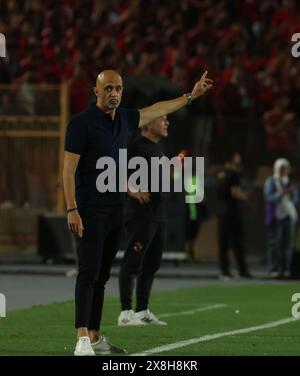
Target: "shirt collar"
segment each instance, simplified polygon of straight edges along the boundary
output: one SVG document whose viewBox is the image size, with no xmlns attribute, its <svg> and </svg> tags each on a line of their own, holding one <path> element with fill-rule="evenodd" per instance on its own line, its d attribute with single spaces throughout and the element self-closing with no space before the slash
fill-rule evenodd
<svg viewBox="0 0 300 376">
<path fill-rule="evenodd" d="M 92 102 L 94 103 L 91 103 L 89 109 L 97 116 L 101 117 L 105 117 L 110 116 L 110 115 L 106 113 L 100 108 L 96 105 L 96 102 Z M 114 122 L 119 116 L 119 109 L 117 108 L 116 110 Z"/>
<path fill-rule="evenodd" d="M 157 143 L 142 135 L 141 137 L 144 141 L 145 142 L 151 144 L 157 145 L 160 141 L 158 142 Z"/>
</svg>

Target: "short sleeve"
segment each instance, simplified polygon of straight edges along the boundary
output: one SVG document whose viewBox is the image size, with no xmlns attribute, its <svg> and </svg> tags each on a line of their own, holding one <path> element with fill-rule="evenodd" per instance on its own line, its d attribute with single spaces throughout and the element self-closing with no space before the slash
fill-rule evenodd
<svg viewBox="0 0 300 376">
<path fill-rule="evenodd" d="M 67 130 L 65 140 L 65 145 L 64 150 L 70 152 L 81 155 L 85 149 L 87 144 L 87 134 L 88 132 L 86 123 L 84 122 L 82 118 L 78 117 L 71 120 L 67 128 Z"/>
<path fill-rule="evenodd" d="M 122 109 L 122 114 L 126 120 L 128 127 L 129 130 L 132 131 L 136 130 L 138 128 L 140 119 L 140 114 L 138 110 L 134 109 Z"/>
</svg>

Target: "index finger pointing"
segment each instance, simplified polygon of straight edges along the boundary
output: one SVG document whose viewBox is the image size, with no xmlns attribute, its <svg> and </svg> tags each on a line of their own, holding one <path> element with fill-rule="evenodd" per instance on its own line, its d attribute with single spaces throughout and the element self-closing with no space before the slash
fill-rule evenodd
<svg viewBox="0 0 300 376">
<path fill-rule="evenodd" d="M 205 81 L 206 77 L 206 76 L 208 72 L 207 69 L 202 76 L 201 79 L 202 81 L 204 79 Z"/>
</svg>

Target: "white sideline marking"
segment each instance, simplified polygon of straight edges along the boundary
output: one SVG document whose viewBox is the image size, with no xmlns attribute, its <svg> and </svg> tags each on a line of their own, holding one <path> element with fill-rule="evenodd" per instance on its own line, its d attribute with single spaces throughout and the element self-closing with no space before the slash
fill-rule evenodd
<svg viewBox="0 0 300 376">
<path fill-rule="evenodd" d="M 255 331 L 271 328 L 283 325 L 299 320 L 299 318 L 288 318 L 260 325 L 226 332 L 222 332 L 210 335 L 207 335 L 196 338 L 189 339 L 161 346 L 144 351 L 139 353 L 131 354 L 131 356 L 145 356 L 157 353 L 169 351 L 175 349 L 192 345 L 198 343 L 212 340 L 227 336 L 239 334 L 243 334 Z"/>
<path fill-rule="evenodd" d="M 194 309 L 195 310 L 184 311 L 173 313 L 171 313 L 156 315 L 160 318 L 170 317 L 174 316 L 183 315 L 191 315 L 195 313 L 207 311 L 207 310 L 218 309 L 223 308 L 227 306 L 226 304 L 215 304 L 210 306 Z"/>
</svg>

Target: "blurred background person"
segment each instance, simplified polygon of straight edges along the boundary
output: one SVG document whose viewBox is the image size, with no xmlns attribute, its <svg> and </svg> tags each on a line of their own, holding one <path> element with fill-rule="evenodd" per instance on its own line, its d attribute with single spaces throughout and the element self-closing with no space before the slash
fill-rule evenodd
<svg viewBox="0 0 300 376">
<path fill-rule="evenodd" d="M 295 145 L 296 133 L 296 129 L 294 125 L 295 121 L 295 113 L 289 110 L 289 97 L 281 97 L 275 101 L 274 106 L 270 110 L 265 113 L 263 117 L 265 130 L 267 138 L 267 162 L 272 165 L 279 156 L 289 158 L 295 151 L 296 143 Z"/>
<path fill-rule="evenodd" d="M 119 287 L 121 306 L 121 312 L 118 319 L 118 325 L 166 325 L 167 323 L 158 319 L 148 308 L 152 286 L 155 274 L 159 268 L 165 243 L 165 230 L 167 218 L 163 192 L 139 192 L 133 193 L 128 187 L 129 198 L 125 213 L 126 243 L 126 247 L 119 275 Z M 162 116 L 147 124 L 142 130 L 142 136 L 136 139 L 128 148 L 128 161 L 135 157 L 142 157 L 146 160 L 149 167 L 148 176 L 148 188 L 151 187 L 151 173 L 150 168 L 152 158 L 161 158 L 164 156 L 160 140 L 168 136 L 168 132 L 169 122 L 166 116 Z M 136 309 L 134 313 L 132 307 L 132 299 L 135 276 L 136 278 Z M 162 170 L 160 169 L 159 177 L 160 187 L 162 183 Z"/>
<path fill-rule="evenodd" d="M 298 220 L 298 216 L 296 206 L 299 201 L 299 193 L 295 186 L 291 185 L 290 178 L 290 164 L 287 159 L 281 158 L 274 162 L 273 176 L 268 177 L 264 185 L 265 211 L 265 221 L 267 228 L 267 265 L 269 275 L 274 278 L 289 277 L 291 274 L 291 265 L 296 226 Z"/>
<path fill-rule="evenodd" d="M 200 202 L 192 202 L 188 203 L 184 202 L 184 250 L 186 257 L 189 262 L 194 262 L 197 260 L 196 253 L 196 248 L 195 241 L 200 230 L 202 222 L 207 219 L 207 208 L 204 199 Z M 200 180 L 196 173 L 195 169 L 194 160 L 192 161 L 193 167 L 190 176 L 186 177 L 186 180 L 184 186 L 184 194 L 193 197 L 195 194 L 195 192 L 202 192 L 201 184 Z M 185 166 L 185 157 L 191 157 L 190 153 L 187 149 L 183 149 L 178 153 L 177 160 L 177 164 L 174 169 L 172 177 L 174 181 L 181 178 L 181 173 Z M 184 200 L 183 194 L 181 199 Z"/>
<path fill-rule="evenodd" d="M 202 223 L 206 220 L 208 215 L 206 203 L 203 201 L 195 203 L 196 202 L 185 203 L 185 237 L 185 252 L 189 261 L 194 262 L 196 261 L 196 252 L 195 241 L 199 232 L 201 228 Z M 187 182 L 189 186 L 187 193 L 189 195 L 195 195 L 194 191 L 199 192 L 201 189 L 201 184 L 198 177 L 193 170 L 193 175 L 189 177 L 189 179 Z M 193 187 L 197 187 L 195 191 L 192 190 Z"/>
<path fill-rule="evenodd" d="M 252 277 L 248 270 L 245 259 L 244 235 L 240 205 L 240 201 L 247 201 L 249 198 L 249 194 L 242 186 L 241 180 L 242 162 L 240 152 L 230 152 L 225 159 L 225 168 L 223 172 L 220 176 L 219 191 L 220 209 L 218 217 L 218 241 L 219 251 L 220 279 L 225 281 L 230 280 L 233 276 L 230 271 L 229 252 L 230 246 L 233 249 L 238 271 L 240 277 L 248 278 L 252 278 Z"/>
</svg>

